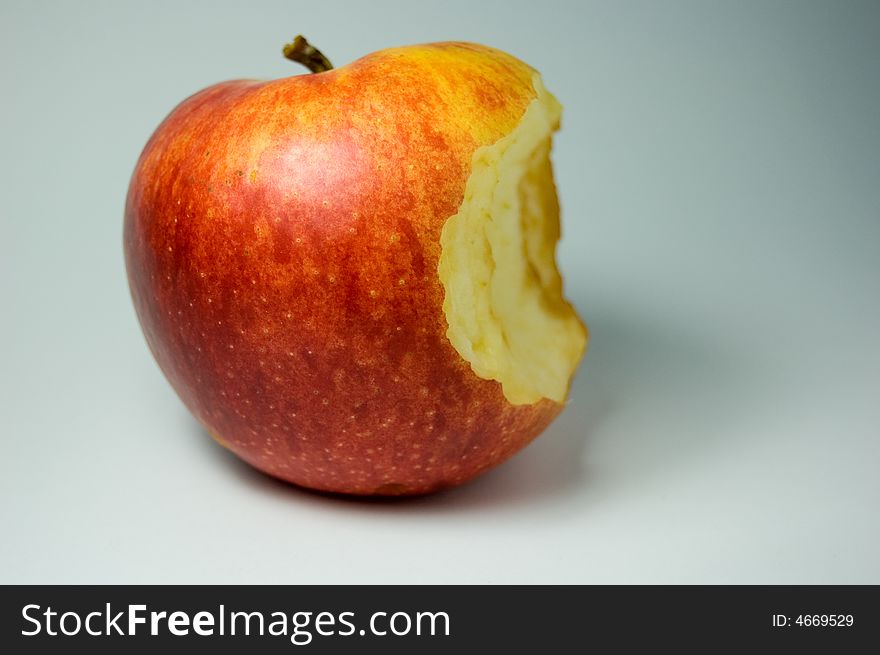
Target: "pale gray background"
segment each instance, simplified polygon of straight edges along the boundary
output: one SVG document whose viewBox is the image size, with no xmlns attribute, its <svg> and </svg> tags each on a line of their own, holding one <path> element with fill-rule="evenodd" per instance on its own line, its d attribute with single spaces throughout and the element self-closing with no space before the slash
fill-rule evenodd
<svg viewBox="0 0 880 655">
<path fill-rule="evenodd" d="M 880 583 L 880 480 L 880 3 L 829 2 L 270 2 L 2 2 L 0 13 L 0 255 L 0 424 L 1 434 L 0 582 L 467 582 Z M 434 497 L 396 503 L 354 502 L 312 495 L 252 473 L 204 436 L 166 383 L 146 347 L 128 297 L 121 247 L 123 203 L 131 170 L 149 134 L 178 101 L 211 83 L 235 77 L 279 77 L 300 72 L 280 55 L 281 45 L 302 31 L 340 65 L 382 47 L 444 39 L 474 40 L 510 51 L 538 68 L 566 108 L 554 155 L 564 214 L 564 238 L 559 251 L 568 292 L 592 328 L 593 339 L 565 415 L 529 449 L 475 483 Z"/>
</svg>

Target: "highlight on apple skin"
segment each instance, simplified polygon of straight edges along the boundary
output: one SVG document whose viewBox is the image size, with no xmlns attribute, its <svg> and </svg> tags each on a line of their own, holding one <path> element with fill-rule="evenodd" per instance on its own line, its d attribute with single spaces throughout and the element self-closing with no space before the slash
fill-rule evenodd
<svg viewBox="0 0 880 655">
<path fill-rule="evenodd" d="M 150 137 L 132 176 L 125 209 L 124 252 L 133 303 L 153 356 L 186 406 L 218 442 L 264 473 L 314 490 L 363 495 L 421 494 L 465 482 L 512 456 L 543 431 L 564 407 L 570 382 L 587 344 L 587 330 L 565 298 L 555 260 L 560 215 L 549 155 L 562 110 L 535 70 L 508 54 L 482 45 L 452 42 L 386 49 L 337 69 L 300 38 L 284 53 L 318 71 L 272 81 L 238 80 L 213 85 L 179 104 Z"/>
</svg>

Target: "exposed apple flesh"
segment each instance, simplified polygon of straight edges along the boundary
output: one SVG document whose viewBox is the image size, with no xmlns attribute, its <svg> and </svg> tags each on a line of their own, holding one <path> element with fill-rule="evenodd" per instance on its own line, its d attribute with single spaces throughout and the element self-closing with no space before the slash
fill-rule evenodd
<svg viewBox="0 0 880 655">
<path fill-rule="evenodd" d="M 558 127 L 561 108 L 555 98 L 546 91 L 538 75 L 532 79 L 537 94 L 512 132 L 498 141 L 475 151 L 463 201 L 458 212 L 445 223 L 441 237 L 439 273 L 446 292 L 443 308 L 449 325 L 448 336 L 455 348 L 481 378 L 500 381 L 505 396 L 512 404 L 531 404 L 546 398 L 562 403 L 567 395 L 569 383 L 585 348 L 585 329 L 562 293 L 562 281 L 555 264 L 555 246 L 560 234 L 559 211 L 550 159 L 551 134 Z"/>
<path fill-rule="evenodd" d="M 237 81 L 214 85 L 180 104 L 153 134 L 135 169 L 126 206 L 125 256 L 135 307 L 154 357 L 187 407 L 217 440 L 261 471 L 306 487 L 352 494 L 421 494 L 465 481 L 511 456 L 538 435 L 563 408 L 570 380 L 586 345 L 586 330 L 564 298 L 554 259 L 560 216 L 549 158 L 551 134 L 558 124 L 560 107 L 531 68 L 503 52 L 472 44 L 445 43 L 391 49 L 370 55 L 343 68 L 267 82 Z"/>
</svg>

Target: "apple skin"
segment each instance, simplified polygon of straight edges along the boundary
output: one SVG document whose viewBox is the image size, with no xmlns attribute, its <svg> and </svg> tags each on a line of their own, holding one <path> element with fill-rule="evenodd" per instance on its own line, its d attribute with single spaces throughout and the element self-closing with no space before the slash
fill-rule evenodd
<svg viewBox="0 0 880 655">
<path fill-rule="evenodd" d="M 124 233 L 125 259 L 134 305 L 153 356 L 186 406 L 217 441 L 266 474 L 312 489 L 349 494 L 397 495 L 425 493 L 467 481 L 522 449 L 554 419 L 564 406 L 546 399 L 531 405 L 510 405 L 497 382 L 479 378 L 449 342 L 438 267 L 441 228 L 461 203 L 475 148 L 493 143 L 511 131 L 535 96 L 531 68 L 511 56 L 488 47 L 463 43 L 441 43 L 384 50 L 339 69 L 269 81 L 231 81 L 210 87 L 182 102 L 153 133 L 135 168 L 126 203 Z"/>
</svg>

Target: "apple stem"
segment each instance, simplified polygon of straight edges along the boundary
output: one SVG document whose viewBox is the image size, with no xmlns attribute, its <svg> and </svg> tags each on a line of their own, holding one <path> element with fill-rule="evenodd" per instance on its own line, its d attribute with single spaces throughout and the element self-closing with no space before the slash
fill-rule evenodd
<svg viewBox="0 0 880 655">
<path fill-rule="evenodd" d="M 313 73 L 318 73 L 327 71 L 333 69 L 332 64 L 326 56 L 313 46 L 301 35 L 297 35 L 293 41 L 285 45 L 283 50 L 284 57 L 288 59 L 304 65 Z"/>
</svg>

